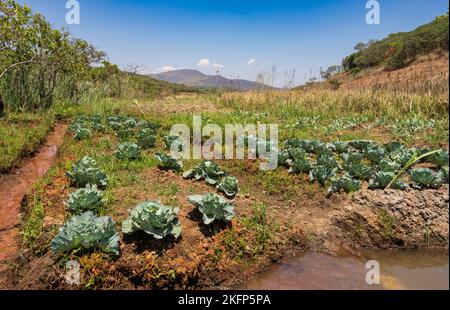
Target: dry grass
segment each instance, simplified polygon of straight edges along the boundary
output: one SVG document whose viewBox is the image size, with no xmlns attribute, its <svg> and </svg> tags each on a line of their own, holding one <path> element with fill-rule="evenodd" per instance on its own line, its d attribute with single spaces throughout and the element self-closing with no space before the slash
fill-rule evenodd
<svg viewBox="0 0 450 310">
<path fill-rule="evenodd" d="M 272 114 L 282 116 L 296 114 L 301 115 L 320 114 L 333 117 L 352 114 L 356 115 L 363 114 L 377 116 L 385 116 L 402 118 L 408 116 L 440 119 L 448 117 L 448 110 L 449 106 L 448 93 L 433 94 L 429 93 L 419 94 L 395 91 L 354 90 L 304 90 L 286 91 L 266 90 L 264 91 L 241 92 L 225 93 L 218 99 L 220 104 L 224 107 L 255 112 L 268 111 Z"/>
</svg>

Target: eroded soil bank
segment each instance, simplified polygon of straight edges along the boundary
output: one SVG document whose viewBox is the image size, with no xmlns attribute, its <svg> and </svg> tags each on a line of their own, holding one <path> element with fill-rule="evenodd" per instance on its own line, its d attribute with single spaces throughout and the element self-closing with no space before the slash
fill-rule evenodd
<svg viewBox="0 0 450 310">
<path fill-rule="evenodd" d="M 0 272 L 5 270 L 9 262 L 15 258 L 19 250 L 20 237 L 19 234 L 19 226 L 21 222 L 20 213 L 21 202 L 26 194 L 32 187 L 35 182 L 44 176 L 52 164 L 58 148 L 63 142 L 65 132 L 67 128 L 67 124 L 58 123 L 53 131 L 49 134 L 45 143 L 38 151 L 34 157 L 25 159 L 18 169 L 14 169 L 8 174 L 0 175 L 0 198 L 1 196 L 0 206 Z"/>
</svg>

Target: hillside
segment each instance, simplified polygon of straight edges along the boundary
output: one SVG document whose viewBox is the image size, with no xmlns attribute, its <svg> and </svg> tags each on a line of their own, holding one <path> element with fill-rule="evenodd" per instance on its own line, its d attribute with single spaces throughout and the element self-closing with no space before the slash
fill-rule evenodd
<svg viewBox="0 0 450 310">
<path fill-rule="evenodd" d="M 419 56 L 442 50 L 448 51 L 449 47 L 449 13 L 439 16 L 433 21 L 427 24 L 421 26 L 410 32 L 406 32 L 394 33 L 379 41 L 371 41 L 367 44 L 359 43 L 354 48 L 359 51 L 352 54 L 345 58 L 342 64 L 345 71 L 357 72 L 363 69 L 371 68 L 381 66 L 388 70 L 400 69 L 415 61 Z"/>
<path fill-rule="evenodd" d="M 157 79 L 169 82 L 178 84 L 182 84 L 190 86 L 212 88 L 221 88 L 241 90 L 251 90 L 270 87 L 269 86 L 254 82 L 246 80 L 236 79 L 228 79 L 222 76 L 218 75 L 215 76 L 203 74 L 202 72 L 196 70 L 186 69 L 180 69 L 182 70 L 177 70 L 165 72 L 157 74 L 151 75 L 150 76 Z"/>
</svg>

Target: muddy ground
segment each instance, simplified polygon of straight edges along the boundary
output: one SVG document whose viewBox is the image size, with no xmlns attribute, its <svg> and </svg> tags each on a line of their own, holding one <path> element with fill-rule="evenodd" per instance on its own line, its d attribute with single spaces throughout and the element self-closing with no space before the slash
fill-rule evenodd
<svg viewBox="0 0 450 310">
<path fill-rule="evenodd" d="M 97 252 L 79 252 L 57 257 L 49 251 L 49 243 L 68 216 L 63 203 L 72 190 L 65 174 L 68 164 L 81 156 L 72 152 L 78 143 L 71 142 L 62 146 L 57 155 L 49 178 L 25 196 L 22 202 L 22 218 L 27 218 L 35 205 L 35 197 L 40 196 L 40 202 L 45 208 L 45 216 L 42 222 L 42 232 L 32 246 L 26 243 L 18 244 L 16 259 L 9 260 L 8 269 L 1 273 L 2 288 L 19 289 L 147 289 L 172 288 L 176 289 L 231 288 L 249 279 L 264 270 L 273 263 L 295 254 L 307 251 L 314 251 L 337 255 L 344 251 L 357 254 L 363 248 L 384 249 L 391 248 L 402 249 L 429 247 L 448 248 L 449 224 L 448 220 L 449 204 L 448 185 L 438 190 L 372 191 L 365 188 L 356 193 L 348 195 L 344 193 L 329 195 L 318 184 L 309 184 L 305 175 L 290 176 L 286 169 L 272 174 L 261 174 L 256 161 L 237 161 L 217 162 L 238 179 L 243 189 L 234 200 L 236 216 L 229 225 L 216 224 L 211 227 L 205 227 L 197 210 L 185 198 L 190 195 L 215 191 L 203 182 L 185 180 L 178 174 L 160 170 L 152 165 L 135 174 L 126 169 L 116 172 L 124 177 L 131 175 L 136 178 L 133 185 L 115 186 L 111 191 L 115 208 L 108 213 L 117 223 L 118 228 L 136 202 L 150 200 L 160 200 L 163 204 L 180 206 L 179 216 L 183 229 L 182 236 L 179 240 L 167 239 L 161 241 L 155 240 L 144 233 L 122 238 L 120 257 L 113 257 Z M 65 263 L 70 260 L 77 260 L 81 266 L 81 284 L 76 286 L 67 286 L 65 279 Z M 100 136 L 93 138 L 92 144 L 112 145 L 104 148 L 111 157 L 116 143 Z M 15 225 L 15 239 L 25 227 L 22 220 L 22 226 Z M 269 182 L 279 182 L 283 187 L 270 189 Z M 64 140 L 73 139 L 67 132 Z"/>
<path fill-rule="evenodd" d="M 181 206 L 180 218 L 183 228 L 183 234 L 180 240 L 155 241 L 143 233 L 122 240 L 120 258 L 112 259 L 99 253 L 66 257 L 79 260 L 82 267 L 82 285 L 78 287 L 67 287 L 64 280 L 64 261 L 45 250 L 39 256 L 24 248 L 8 274 L 8 287 L 18 289 L 71 289 L 75 288 L 118 289 L 138 289 L 173 288 L 193 289 L 214 287 L 229 288 L 239 284 L 266 269 L 272 263 L 300 252 L 315 251 L 338 255 L 343 251 L 357 254 L 363 248 L 385 249 L 390 248 L 400 249 L 430 247 L 448 248 L 448 187 L 439 190 L 411 191 L 401 192 L 392 190 L 384 191 L 361 190 L 352 197 L 340 193 L 331 197 L 318 195 L 307 201 L 304 196 L 298 201 L 290 201 L 289 205 L 273 203 L 279 198 L 273 196 L 268 197 L 267 222 L 268 227 L 250 226 L 244 221 L 254 216 L 253 204 L 261 202 L 264 198 L 241 194 L 234 200 L 238 217 L 229 225 L 214 225 L 211 229 L 201 225 L 201 215 L 183 198 L 193 193 L 201 193 L 209 190 L 205 184 L 192 182 L 188 184 L 178 175 L 153 168 L 145 174 L 147 182 L 155 178 L 163 186 L 179 185 L 180 189 L 176 195 Z M 63 175 L 48 187 L 49 199 L 56 199 L 68 190 Z M 50 233 L 64 221 L 60 211 L 46 216 L 44 229 Z M 259 229 L 267 229 L 270 238 L 261 250 L 255 240 L 261 237 Z M 146 193 L 127 192 L 127 194 L 140 195 L 139 199 L 157 199 Z M 127 215 L 126 209 L 117 212 L 118 217 Z"/>
</svg>

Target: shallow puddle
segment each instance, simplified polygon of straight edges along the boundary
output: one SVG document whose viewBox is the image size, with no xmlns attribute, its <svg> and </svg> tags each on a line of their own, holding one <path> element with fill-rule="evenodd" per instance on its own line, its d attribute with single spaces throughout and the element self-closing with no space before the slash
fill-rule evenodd
<svg viewBox="0 0 450 310">
<path fill-rule="evenodd" d="M 263 290 L 318 289 L 332 290 L 347 289 L 381 290 L 386 289 L 392 290 L 413 289 L 449 289 L 449 260 L 447 251 L 439 250 L 420 250 L 418 251 L 381 251 L 365 252 L 363 257 L 337 257 L 315 253 L 310 253 L 291 259 L 285 263 L 274 265 L 266 272 L 242 285 L 239 289 Z M 370 270 L 366 268 L 366 263 L 370 260 L 376 260 L 380 266 L 380 285 L 367 285 L 366 280 L 366 274 Z"/>
<path fill-rule="evenodd" d="M 32 187 L 35 182 L 42 178 L 51 166 L 59 146 L 63 143 L 64 137 L 67 127 L 65 124 L 57 124 L 53 132 L 49 134 L 45 143 L 32 158 L 25 159 L 17 169 L 13 169 L 9 174 L 0 175 L 0 272 L 6 267 L 6 263 L 17 255 L 18 247 L 18 236 L 20 220 L 20 206 L 24 196 Z"/>
</svg>

